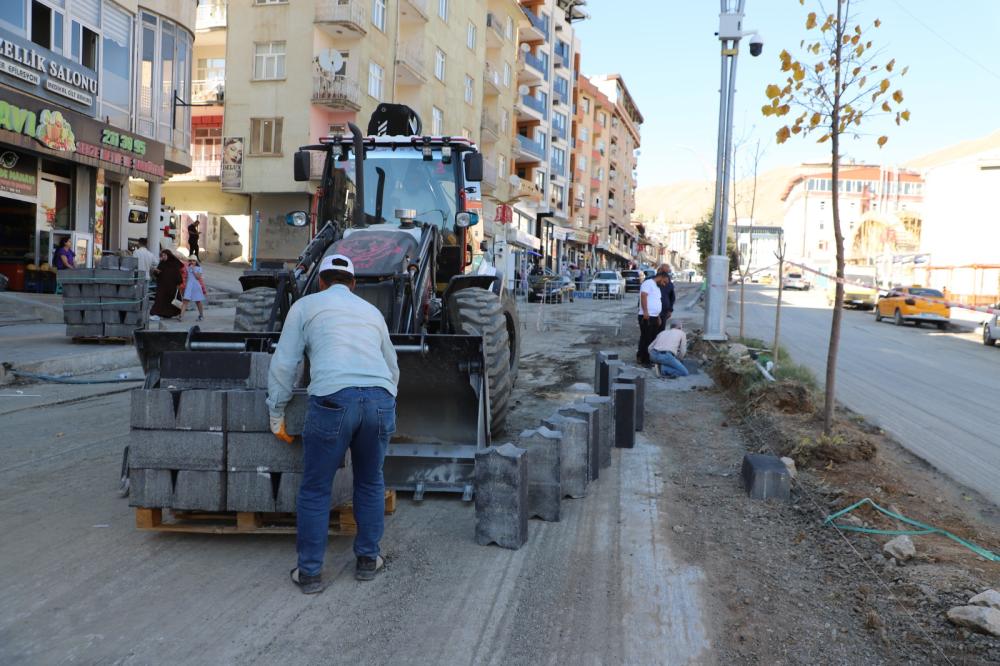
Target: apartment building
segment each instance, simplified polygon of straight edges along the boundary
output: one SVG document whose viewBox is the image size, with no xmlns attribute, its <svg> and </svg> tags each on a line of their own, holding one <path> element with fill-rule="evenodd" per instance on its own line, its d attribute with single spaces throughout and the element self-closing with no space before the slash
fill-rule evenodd
<svg viewBox="0 0 1000 666">
<path fill-rule="evenodd" d="M 520 10 L 514 0 L 303 0 L 291 4 L 284 0 L 254 0 L 228 5 L 228 29 L 242 38 L 226 40 L 226 98 L 222 146 L 241 146 L 239 165 L 225 165 L 221 180 L 224 191 L 247 193 L 252 217 L 259 212 L 261 222 L 257 253 L 262 258 L 286 259 L 298 255 L 310 231 L 286 226 L 283 219 L 289 210 L 309 209 L 317 182 L 297 183 L 292 178 L 292 156 L 297 148 L 328 134 L 347 133 L 347 122 L 355 122 L 365 131 L 371 113 L 380 102 L 403 103 L 413 108 L 422 117 L 424 134 L 466 136 L 485 146 L 486 159 L 496 170 L 483 190 L 501 200 L 509 195 L 509 183 L 501 183 L 500 169 L 508 169 L 512 159 L 510 146 L 500 134 L 505 112 L 512 127 L 516 30 Z M 483 234 L 485 224 L 475 230 Z"/>
<path fill-rule="evenodd" d="M 170 175 L 190 169 L 190 109 L 175 102 L 189 97 L 195 3 L 160 0 L 3 0 L 0 4 L 0 269 L 10 280 L 10 289 L 39 288 L 38 268 L 50 262 L 57 244 L 69 237 L 80 265 L 90 265 L 102 252 L 126 250 L 130 242 L 160 229 L 139 219 L 130 222 L 130 199 L 137 189 L 158 196 L 161 182 Z"/>
</svg>

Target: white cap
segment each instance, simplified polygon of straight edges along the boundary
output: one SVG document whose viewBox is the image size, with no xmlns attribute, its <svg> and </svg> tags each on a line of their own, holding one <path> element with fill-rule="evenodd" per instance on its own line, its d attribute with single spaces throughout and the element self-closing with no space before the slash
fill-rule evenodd
<svg viewBox="0 0 1000 666">
<path fill-rule="evenodd" d="M 320 265 L 320 272 L 331 270 L 336 271 L 345 272 L 353 276 L 355 275 L 354 266 L 350 258 L 342 254 L 333 254 L 323 258 Z"/>
</svg>

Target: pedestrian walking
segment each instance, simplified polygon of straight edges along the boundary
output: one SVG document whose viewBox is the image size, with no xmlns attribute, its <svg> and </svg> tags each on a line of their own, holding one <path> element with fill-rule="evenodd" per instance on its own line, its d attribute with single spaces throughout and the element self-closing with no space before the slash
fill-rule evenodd
<svg viewBox="0 0 1000 666">
<path fill-rule="evenodd" d="M 138 270 L 144 274 L 147 280 L 150 278 L 152 268 L 156 265 L 156 257 L 147 247 L 148 242 L 146 238 L 140 238 L 136 249 L 134 250 L 133 255 L 137 260 L 138 266 Z"/>
<path fill-rule="evenodd" d="M 156 282 L 156 295 L 152 306 L 150 320 L 157 321 L 163 318 L 171 318 L 177 316 L 181 311 L 174 303 L 183 294 L 185 278 L 185 272 L 183 263 L 174 253 L 165 249 L 160 252 L 158 265 L 153 269 L 153 275 Z"/>
<path fill-rule="evenodd" d="M 75 254 L 71 248 L 71 238 L 67 236 L 59 239 L 57 248 L 54 253 L 52 262 L 57 270 L 75 269 Z"/>
<path fill-rule="evenodd" d="M 330 255 L 321 260 L 319 279 L 320 291 L 297 300 L 289 310 L 269 369 L 268 402 L 271 429 L 277 438 L 291 444 L 284 416 L 299 365 L 305 355 L 309 362 L 309 403 L 302 435 L 303 451 L 303 475 L 297 500 L 297 566 L 290 571 L 291 580 L 307 595 L 323 591 L 322 570 L 327 540 L 333 479 L 349 447 L 351 451 L 354 479 L 353 508 L 358 528 L 353 547 L 356 558 L 355 578 L 362 581 L 372 580 L 385 566 L 378 547 L 384 531 L 384 490 L 383 463 L 391 434 L 395 433 L 395 408 L 399 371 L 395 352 L 383 315 L 365 300 L 353 294 L 355 283 L 353 262 L 344 255 Z"/>
<path fill-rule="evenodd" d="M 649 354 L 651 361 L 659 367 L 659 376 L 671 378 L 688 376 L 689 372 L 682 362 L 687 350 L 687 339 L 686 334 L 679 323 L 672 323 L 669 329 L 659 333 L 649 347 Z"/>
<path fill-rule="evenodd" d="M 639 301 L 638 322 L 640 332 L 636 360 L 640 365 L 650 365 L 648 347 L 660 330 L 660 317 L 662 308 L 661 301 L 661 295 L 659 287 L 663 283 L 664 274 L 658 273 L 653 277 L 646 280 L 641 284 Z"/>
<path fill-rule="evenodd" d="M 671 318 L 676 298 L 674 285 L 670 276 L 671 272 L 671 267 L 667 264 L 661 264 L 657 272 L 665 275 L 665 280 L 659 286 L 661 297 L 661 312 L 659 332 L 665 331 L 669 319 Z"/>
<path fill-rule="evenodd" d="M 204 304 L 207 292 L 203 279 L 203 271 L 196 256 L 189 256 L 184 274 L 184 284 L 182 290 L 182 303 L 178 317 L 179 321 L 183 319 L 184 314 L 190 302 L 194 302 L 198 311 L 197 321 L 202 321 L 204 316 Z"/>
<path fill-rule="evenodd" d="M 189 256 L 197 257 L 200 262 L 200 256 L 199 241 L 200 237 L 199 224 L 199 220 L 195 219 L 187 226 L 188 236 Z"/>
</svg>

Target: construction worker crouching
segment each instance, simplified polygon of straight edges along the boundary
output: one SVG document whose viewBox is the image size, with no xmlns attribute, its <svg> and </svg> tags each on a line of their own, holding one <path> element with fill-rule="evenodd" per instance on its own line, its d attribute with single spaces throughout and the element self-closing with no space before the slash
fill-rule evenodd
<svg viewBox="0 0 1000 666">
<path fill-rule="evenodd" d="M 324 256 L 319 271 L 320 291 L 297 300 L 289 310 L 270 367 L 268 383 L 268 403 L 272 433 L 283 442 L 293 441 L 285 430 L 284 409 L 291 397 L 296 369 L 305 354 L 309 358 L 310 376 L 308 409 L 303 430 L 303 476 L 297 500 L 297 566 L 290 572 L 292 580 L 306 594 L 320 593 L 324 588 L 321 573 L 327 541 L 333 478 L 349 447 L 351 451 L 354 477 L 353 505 L 358 531 L 354 541 L 357 580 L 372 580 L 384 565 L 378 546 L 384 530 L 384 492 L 383 461 L 396 423 L 395 408 L 399 371 L 395 352 L 382 314 L 373 306 L 352 293 L 355 285 L 354 265 L 346 255 Z"/>
</svg>

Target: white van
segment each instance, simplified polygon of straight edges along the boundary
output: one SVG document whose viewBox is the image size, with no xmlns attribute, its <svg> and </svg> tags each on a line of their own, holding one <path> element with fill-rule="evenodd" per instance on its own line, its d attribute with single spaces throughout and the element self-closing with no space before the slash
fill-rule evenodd
<svg viewBox="0 0 1000 666">
<path fill-rule="evenodd" d="M 148 207 L 144 204 L 130 203 L 127 225 L 128 251 L 133 251 L 138 245 L 138 239 L 146 237 L 148 233 L 147 225 L 148 215 Z M 176 246 L 177 217 L 172 207 L 161 207 L 160 226 L 161 234 L 158 239 L 149 239 L 148 246 L 150 250 L 156 253 L 162 245 L 162 240 L 168 239 L 170 246 Z"/>
</svg>

